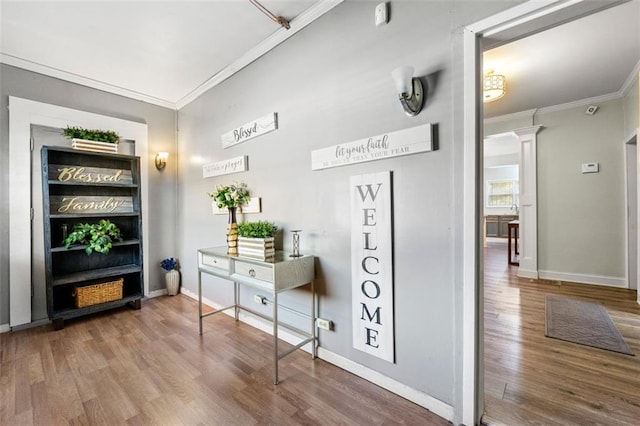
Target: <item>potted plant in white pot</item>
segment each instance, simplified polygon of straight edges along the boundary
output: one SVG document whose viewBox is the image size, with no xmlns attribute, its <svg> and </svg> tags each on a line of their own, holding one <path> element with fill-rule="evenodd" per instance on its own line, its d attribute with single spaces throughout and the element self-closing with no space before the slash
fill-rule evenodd
<svg viewBox="0 0 640 426">
<path fill-rule="evenodd" d="M 168 294 L 172 296 L 178 294 L 179 287 L 180 275 L 177 269 L 177 262 L 173 257 L 162 260 L 160 265 L 166 272 L 165 278 L 166 286 Z"/>
<path fill-rule="evenodd" d="M 62 130 L 64 136 L 72 141 L 72 148 L 78 150 L 107 153 L 118 153 L 118 144 L 120 140 L 120 136 L 115 131 L 95 129 L 85 129 L 81 127 L 69 126 Z"/>
<path fill-rule="evenodd" d="M 263 260 L 270 260 L 274 258 L 275 254 L 275 249 L 274 236 L 277 230 L 277 226 L 271 222 L 265 221 L 258 221 L 254 222 L 244 222 L 238 225 L 238 256 L 247 257 Z"/>
</svg>

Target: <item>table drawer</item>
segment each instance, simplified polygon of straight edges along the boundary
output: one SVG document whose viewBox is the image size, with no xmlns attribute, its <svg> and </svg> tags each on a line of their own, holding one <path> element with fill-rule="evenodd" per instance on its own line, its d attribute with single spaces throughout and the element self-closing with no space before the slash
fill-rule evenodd
<svg viewBox="0 0 640 426">
<path fill-rule="evenodd" d="M 214 267 L 226 270 L 228 271 L 229 267 L 229 259 L 221 257 L 202 254 L 202 265 Z"/>
<path fill-rule="evenodd" d="M 240 261 L 235 261 L 235 273 L 241 275 L 273 283 L 273 269 L 270 267 L 249 263 L 245 263 Z"/>
</svg>

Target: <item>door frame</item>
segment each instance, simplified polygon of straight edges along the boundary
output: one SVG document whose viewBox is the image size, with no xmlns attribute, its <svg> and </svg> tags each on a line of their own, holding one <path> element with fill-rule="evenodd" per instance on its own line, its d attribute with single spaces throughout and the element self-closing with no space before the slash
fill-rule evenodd
<svg viewBox="0 0 640 426">
<path fill-rule="evenodd" d="M 31 322 L 31 131 L 31 124 L 62 128 L 69 125 L 90 128 L 106 128 L 118 132 L 123 139 L 135 140 L 135 154 L 141 158 L 141 196 L 143 223 L 143 247 L 148 247 L 148 152 L 148 130 L 145 124 L 15 97 L 9 95 L 9 262 L 9 324 L 11 328 L 28 326 Z M 148 263 L 143 263 L 144 291 L 148 295 L 149 287 Z"/>
<path fill-rule="evenodd" d="M 569 17 L 577 17 L 618 5 L 623 1 L 615 1 L 607 5 L 589 4 L 588 0 L 531 0 L 462 28 L 463 80 L 462 132 L 463 136 L 463 169 L 462 244 L 462 355 L 458 367 L 461 373 L 456 385 L 456 392 L 459 396 L 460 409 L 456 411 L 461 423 L 468 425 L 479 424 L 483 411 L 483 375 L 482 356 L 483 352 L 482 253 L 482 232 L 481 227 L 482 201 L 482 160 L 483 120 L 481 88 L 482 68 L 482 40 L 487 37 L 501 35 L 514 40 L 519 35 L 533 32 L 535 28 L 548 28 L 566 21 Z"/>
</svg>

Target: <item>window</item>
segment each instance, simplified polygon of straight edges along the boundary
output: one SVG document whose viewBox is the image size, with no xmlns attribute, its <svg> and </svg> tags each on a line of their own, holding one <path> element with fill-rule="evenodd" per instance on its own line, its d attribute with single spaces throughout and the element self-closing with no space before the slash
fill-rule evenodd
<svg viewBox="0 0 640 426">
<path fill-rule="evenodd" d="M 519 182 L 516 180 L 504 180 L 502 181 L 492 181 L 488 182 L 487 193 L 487 207 L 512 207 L 519 204 Z"/>
</svg>

